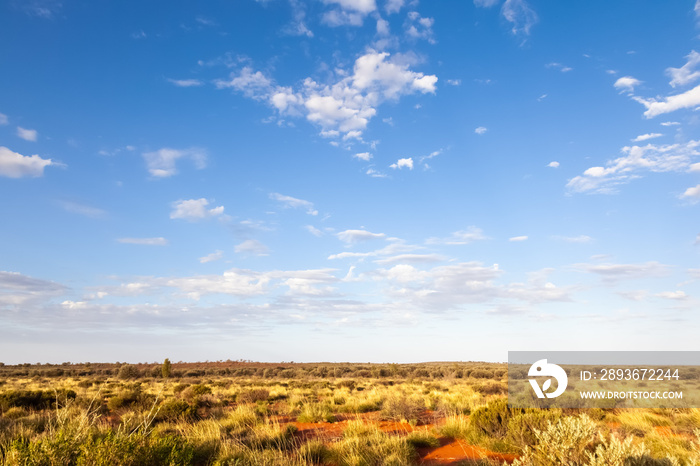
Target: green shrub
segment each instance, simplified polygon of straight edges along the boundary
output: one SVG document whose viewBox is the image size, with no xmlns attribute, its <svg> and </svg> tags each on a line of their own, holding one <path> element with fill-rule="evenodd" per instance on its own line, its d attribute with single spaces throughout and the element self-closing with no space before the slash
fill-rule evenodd
<svg viewBox="0 0 700 466">
<path fill-rule="evenodd" d="M 541 431 L 546 430 L 550 423 L 555 424 L 561 417 L 561 411 L 554 409 L 549 410 L 543 409 L 529 409 L 524 412 L 515 414 L 508 422 L 507 427 L 507 439 L 513 444 L 521 449 L 525 449 L 526 447 L 535 445 L 537 440 L 536 434 L 536 430 Z"/>
<path fill-rule="evenodd" d="M 413 397 L 392 396 L 384 401 L 382 405 L 381 414 L 383 419 L 400 422 L 401 421 L 406 421 L 417 420 L 424 408 L 424 404 L 420 399 Z"/>
<path fill-rule="evenodd" d="M 237 401 L 243 403 L 255 403 L 259 401 L 267 401 L 270 394 L 269 390 L 262 388 L 257 388 L 253 389 L 249 389 L 245 390 L 238 394 Z"/>
<path fill-rule="evenodd" d="M 306 465 L 320 465 L 327 464 L 331 458 L 331 453 L 329 449 L 322 441 L 316 440 L 312 440 L 305 443 L 298 449 L 297 454 L 300 460 Z"/>
<path fill-rule="evenodd" d="M 118 372 L 118 378 L 125 380 L 137 378 L 141 375 L 140 372 L 136 366 L 130 364 L 126 364 L 121 366 Z"/>
<path fill-rule="evenodd" d="M 470 421 L 470 425 L 475 431 L 493 438 L 499 439 L 503 439 L 506 435 L 508 431 L 508 424 L 512 416 L 513 412 L 508 406 L 506 399 L 499 399 L 489 402 L 488 404 L 477 409 L 471 414 Z"/>
</svg>

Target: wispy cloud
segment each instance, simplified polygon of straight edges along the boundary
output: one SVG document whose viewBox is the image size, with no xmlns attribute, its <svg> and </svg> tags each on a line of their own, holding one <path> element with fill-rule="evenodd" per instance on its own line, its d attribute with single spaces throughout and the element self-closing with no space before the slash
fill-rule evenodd
<svg viewBox="0 0 700 466">
<path fill-rule="evenodd" d="M 72 213 L 96 219 L 103 218 L 106 216 L 106 212 L 102 209 L 97 208 L 93 207 L 70 201 L 57 201 L 57 204 L 66 211 Z"/>
<path fill-rule="evenodd" d="M 632 138 L 632 142 L 640 142 L 656 138 L 661 137 L 664 135 L 661 133 L 646 133 L 648 134 L 643 134 L 638 136 L 633 139 Z"/>
<path fill-rule="evenodd" d="M 529 35 L 531 29 L 538 20 L 538 16 L 525 0 L 506 0 L 502 7 L 501 11 L 504 18 L 512 24 L 511 32 L 515 35 Z"/>
<path fill-rule="evenodd" d="M 454 232 L 448 238 L 443 238 L 431 237 L 426 240 L 426 244 L 431 244 L 435 245 L 439 244 L 450 245 L 465 245 L 477 241 L 488 239 L 484 234 L 482 229 L 474 226 L 471 226 L 466 229 Z"/>
<path fill-rule="evenodd" d="M 141 245 L 156 246 L 164 246 L 168 245 L 168 240 L 162 237 L 142 238 L 134 238 L 127 237 L 123 238 L 118 238 L 117 242 L 125 244 Z"/>
<path fill-rule="evenodd" d="M 360 242 L 365 241 L 376 239 L 381 239 L 387 236 L 383 233 L 373 233 L 366 230 L 362 230 L 350 229 L 337 233 L 336 236 L 342 241 L 348 244 L 352 244 Z"/>
<path fill-rule="evenodd" d="M 216 250 L 216 251 L 203 257 L 199 258 L 199 262 L 202 263 L 207 263 L 219 260 L 223 258 L 224 253 L 220 250 Z"/>
<path fill-rule="evenodd" d="M 201 80 L 197 79 L 172 79 L 168 78 L 169 82 L 178 87 L 198 87 L 204 84 Z"/>
<path fill-rule="evenodd" d="M 270 198 L 279 202 L 286 208 L 300 208 L 306 210 L 307 214 L 315 216 L 318 215 L 318 211 L 314 208 L 314 204 L 312 202 L 284 195 L 277 193 L 270 193 L 269 196 Z"/>
</svg>

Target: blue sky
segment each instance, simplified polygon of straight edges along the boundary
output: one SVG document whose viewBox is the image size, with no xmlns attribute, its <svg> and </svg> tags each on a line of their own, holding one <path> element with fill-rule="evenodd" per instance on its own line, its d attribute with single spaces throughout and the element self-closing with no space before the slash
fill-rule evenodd
<svg viewBox="0 0 700 466">
<path fill-rule="evenodd" d="M 508 350 L 694 350 L 700 325 L 700 138 L 700 2 L 548 2 L 532 0 L 417 1 L 403 0 L 248 0 L 197 2 L 93 2 L 35 0 L 3 2 L 0 12 L 0 218 L 0 362 L 207 360 L 416 362 L 434 360 L 506 360 Z"/>
</svg>

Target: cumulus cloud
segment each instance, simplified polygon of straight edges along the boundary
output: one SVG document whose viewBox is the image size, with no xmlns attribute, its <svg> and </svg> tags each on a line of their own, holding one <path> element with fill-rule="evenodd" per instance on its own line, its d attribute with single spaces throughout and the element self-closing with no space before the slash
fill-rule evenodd
<svg viewBox="0 0 700 466">
<path fill-rule="evenodd" d="M 209 209 L 209 201 L 203 197 L 199 199 L 181 200 L 172 203 L 171 205 L 173 209 L 170 215 L 170 219 L 182 219 L 190 221 L 196 221 L 222 215 L 224 211 L 224 207 L 220 206 Z"/>
<path fill-rule="evenodd" d="M 633 93 L 635 87 L 641 84 L 642 82 L 630 76 L 627 76 L 617 79 L 613 86 L 621 92 Z"/>
<path fill-rule="evenodd" d="M 322 0 L 325 4 L 338 6 L 336 8 L 324 13 L 321 20 L 327 25 L 335 27 L 344 25 L 361 26 L 366 15 L 376 10 L 376 4 L 374 0 Z"/>
<path fill-rule="evenodd" d="M 259 241 L 254 239 L 250 239 L 236 245 L 234 249 L 236 253 L 245 253 L 257 255 L 262 256 L 269 254 L 269 248 Z"/>
<path fill-rule="evenodd" d="M 196 79 L 183 79 L 179 80 L 175 79 L 168 79 L 169 82 L 178 87 L 198 87 L 203 85 L 203 81 Z"/>
<path fill-rule="evenodd" d="M 426 244 L 437 245 L 435 244 L 452 245 L 465 245 L 473 242 L 488 239 L 484 234 L 482 229 L 474 226 L 471 226 L 466 229 L 454 232 L 448 238 L 443 238 L 431 237 L 426 240 Z"/>
<path fill-rule="evenodd" d="M 390 165 L 390 168 L 394 169 L 398 169 L 407 168 L 410 170 L 414 169 L 413 168 L 413 159 L 411 158 L 402 158 L 395 162 L 396 163 Z"/>
<path fill-rule="evenodd" d="M 528 238 L 528 236 L 515 236 L 517 237 L 513 237 L 509 238 L 509 241 L 512 242 L 519 242 L 526 241 Z"/>
<path fill-rule="evenodd" d="M 480 126 L 476 128 L 475 128 L 474 132 L 479 135 L 481 135 L 485 134 L 488 130 L 486 127 Z"/>
<path fill-rule="evenodd" d="M 700 184 L 693 187 L 687 188 L 684 192 L 680 197 L 683 198 L 700 199 Z"/>
<path fill-rule="evenodd" d="M 202 263 L 206 263 L 215 261 L 219 260 L 223 258 L 223 251 L 219 250 L 216 250 L 216 251 L 203 257 L 199 258 L 199 262 Z"/>
<path fill-rule="evenodd" d="M 148 152 L 142 154 L 147 165 L 147 168 L 152 177 L 162 178 L 172 176 L 177 173 L 176 164 L 177 159 L 188 158 L 193 161 L 197 169 L 203 169 L 206 165 L 206 150 L 199 148 L 177 149 L 167 148 L 163 148 L 156 151 Z"/>
<path fill-rule="evenodd" d="M 387 0 L 385 4 L 384 8 L 387 14 L 389 14 L 398 13 L 404 5 L 405 1 L 406 0 Z"/>
<path fill-rule="evenodd" d="M 152 246 L 164 246 L 168 245 L 168 240 L 162 237 L 142 238 L 132 238 L 127 237 L 123 238 L 118 238 L 117 242 L 125 244 L 143 245 Z"/>
<path fill-rule="evenodd" d="M 638 136 L 631 141 L 636 142 L 640 142 L 651 139 L 652 139 L 664 136 L 663 135 L 662 133 L 647 133 Z"/>
<path fill-rule="evenodd" d="M 44 167 L 61 165 L 49 159 L 44 159 L 37 155 L 28 156 L 24 156 L 18 153 L 12 151 L 6 147 L 0 145 L 0 175 L 11 178 L 34 177 L 40 177 L 44 175 Z"/>
<path fill-rule="evenodd" d="M 220 80 L 216 82 L 217 88 L 231 88 L 251 98 L 266 102 L 277 111 L 279 115 L 305 115 L 307 120 L 319 126 L 323 137 L 338 137 L 342 134 L 345 140 L 352 138 L 359 139 L 370 121 L 377 113 L 376 107 L 386 100 L 397 100 L 404 95 L 418 93 L 435 93 L 438 78 L 434 75 L 428 75 L 410 70 L 409 66 L 413 63 L 409 56 L 398 54 L 391 56 L 388 52 L 370 51 L 356 59 L 352 74 L 341 69 L 335 74 L 340 78 L 333 84 L 321 84 L 310 78 L 306 78 L 299 89 L 279 86 L 261 72 L 248 67 L 232 74 L 229 80 Z"/>
<path fill-rule="evenodd" d="M 560 166 L 560 163 L 556 161 L 553 161 L 546 165 L 548 166 L 546 167 L 557 168 Z"/>
<path fill-rule="evenodd" d="M 27 141 L 33 142 L 37 141 L 38 136 L 38 132 L 36 130 L 30 129 L 26 129 L 18 126 L 17 129 L 17 136 Z"/>
<path fill-rule="evenodd" d="M 567 188 L 576 192 L 611 193 L 615 192 L 617 186 L 639 177 L 645 172 L 681 172 L 690 170 L 693 158 L 699 156 L 698 148 L 700 141 L 688 141 L 690 142 L 666 145 L 626 146 L 621 149 L 623 156 L 607 162 L 605 167 L 592 167 L 584 171 L 584 173 L 571 179 L 567 184 Z"/>
<path fill-rule="evenodd" d="M 687 62 L 680 68 L 676 68 L 670 67 L 666 69 L 666 74 L 671 78 L 670 85 L 673 87 L 683 86 L 693 82 L 700 78 L 700 71 L 695 70 L 700 63 L 700 54 L 693 50 L 687 57 Z"/>
<path fill-rule="evenodd" d="M 420 39 L 425 40 L 432 44 L 435 44 L 434 34 L 432 28 L 434 24 L 434 19 L 429 17 L 422 17 L 417 11 L 410 11 L 407 16 L 407 21 L 404 27 L 407 36 L 412 39 L 416 40 Z"/>
<path fill-rule="evenodd" d="M 362 153 L 356 153 L 353 157 L 364 161 L 368 161 L 372 158 L 372 154 L 371 154 L 368 152 L 364 152 Z"/>
<path fill-rule="evenodd" d="M 386 238 L 384 233 L 373 233 L 369 231 L 365 230 L 350 229 L 337 233 L 336 235 L 340 240 L 347 244 L 354 244 L 360 242 L 376 239 Z"/>
<path fill-rule="evenodd" d="M 270 193 L 269 198 L 282 203 L 285 208 L 297 208 L 306 209 L 307 214 L 315 216 L 318 215 L 318 211 L 314 207 L 312 202 L 284 195 L 277 193 Z"/>
</svg>

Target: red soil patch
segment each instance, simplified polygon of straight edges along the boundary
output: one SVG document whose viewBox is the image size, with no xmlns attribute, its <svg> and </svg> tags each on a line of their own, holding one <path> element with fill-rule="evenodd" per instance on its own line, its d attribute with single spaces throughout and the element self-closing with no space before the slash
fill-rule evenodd
<svg viewBox="0 0 700 466">
<path fill-rule="evenodd" d="M 428 465 L 434 465 L 457 464 L 466 460 L 492 459 L 511 463 L 518 456 L 513 454 L 503 454 L 492 452 L 480 447 L 468 444 L 461 440 L 441 439 L 441 446 L 433 449 L 424 448 L 419 450 L 421 457 L 421 464 Z"/>
</svg>

